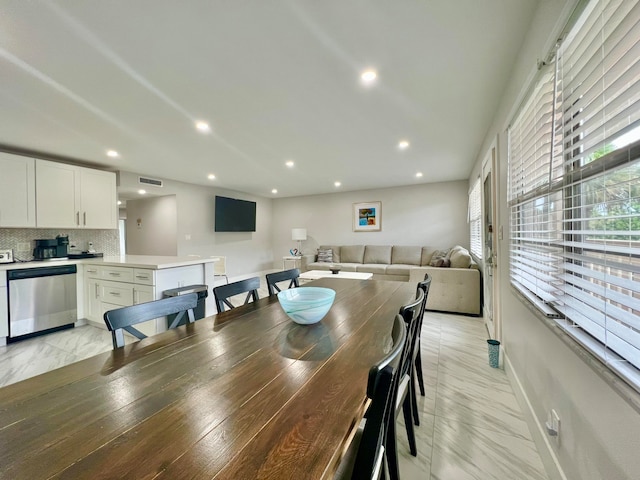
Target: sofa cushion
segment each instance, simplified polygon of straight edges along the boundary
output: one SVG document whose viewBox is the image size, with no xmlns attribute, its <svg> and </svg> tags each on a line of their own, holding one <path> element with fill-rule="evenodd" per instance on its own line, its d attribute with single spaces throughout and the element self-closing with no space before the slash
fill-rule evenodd
<svg viewBox="0 0 640 480">
<path fill-rule="evenodd" d="M 421 263 L 421 259 L 422 247 L 406 246 L 393 246 L 391 258 L 391 264 L 397 264 L 414 265 L 419 266 Z"/>
<path fill-rule="evenodd" d="M 316 261 L 320 262 L 333 263 L 333 250 L 331 249 L 318 249 L 318 260 Z"/>
<path fill-rule="evenodd" d="M 451 251 L 449 255 L 450 263 L 451 268 L 469 268 L 472 262 L 472 259 L 468 251 L 464 248 L 460 246 L 455 246 Z"/>
<path fill-rule="evenodd" d="M 424 266 L 429 266 L 433 253 L 438 249 L 431 247 L 424 247 L 422 248 L 421 261 L 421 265 Z"/>
<path fill-rule="evenodd" d="M 364 263 L 356 266 L 356 271 L 361 272 L 377 274 L 385 274 L 388 267 L 388 265 L 384 264 L 376 264 Z"/>
<path fill-rule="evenodd" d="M 324 262 L 312 262 L 307 265 L 307 269 L 310 270 L 326 270 L 326 271 L 330 270 L 330 269 L 333 264 L 328 263 Z"/>
<path fill-rule="evenodd" d="M 355 272 L 357 271 L 357 267 L 359 267 L 363 264 L 359 263 L 343 263 L 345 262 L 338 264 L 341 269 L 341 271 L 350 272 Z"/>
<path fill-rule="evenodd" d="M 392 264 L 387 266 L 386 273 L 388 275 L 399 275 L 408 277 L 412 268 L 415 268 L 415 265 L 403 264 Z"/>
<path fill-rule="evenodd" d="M 340 254 L 340 246 L 330 245 L 322 245 L 318 247 L 318 250 L 328 250 L 328 249 L 332 250 L 333 262 L 336 263 L 340 263 L 341 259 Z"/>
<path fill-rule="evenodd" d="M 431 257 L 431 259 L 429 263 L 429 266 L 437 267 L 441 267 L 444 266 L 442 261 L 447 258 L 448 260 L 449 250 L 436 250 Z"/>
<path fill-rule="evenodd" d="M 391 264 L 391 256 L 392 246 L 375 246 L 367 245 L 365 247 L 363 263 L 366 264 Z"/>
<path fill-rule="evenodd" d="M 362 245 L 351 245 L 347 246 L 341 246 L 340 253 L 340 263 L 363 263 L 364 253 L 365 247 Z"/>
</svg>

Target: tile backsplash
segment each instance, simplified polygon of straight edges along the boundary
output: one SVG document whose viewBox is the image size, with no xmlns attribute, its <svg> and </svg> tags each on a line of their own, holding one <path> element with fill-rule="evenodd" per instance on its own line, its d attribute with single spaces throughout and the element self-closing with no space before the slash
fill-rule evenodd
<svg viewBox="0 0 640 480">
<path fill-rule="evenodd" d="M 0 249 L 12 249 L 16 260 L 29 260 L 33 257 L 34 239 L 52 239 L 59 235 L 69 235 L 69 247 L 74 245 L 77 250 L 88 250 L 88 242 L 93 242 L 93 248 L 98 252 L 103 252 L 106 256 L 119 255 L 119 232 L 117 229 L 103 230 L 96 230 L 88 229 L 78 230 L 74 229 L 70 230 L 50 229 L 0 229 Z M 28 243 L 30 248 L 25 251 L 23 247 Z"/>
</svg>

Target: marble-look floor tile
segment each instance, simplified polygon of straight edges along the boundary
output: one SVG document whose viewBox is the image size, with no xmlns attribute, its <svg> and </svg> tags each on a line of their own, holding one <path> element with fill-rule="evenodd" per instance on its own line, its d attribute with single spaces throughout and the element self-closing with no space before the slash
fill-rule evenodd
<svg viewBox="0 0 640 480">
<path fill-rule="evenodd" d="M 474 427 L 467 424 L 436 416 L 435 420 L 431 469 L 431 480 L 549 480 L 533 442 L 495 431 Z"/>
<path fill-rule="evenodd" d="M 478 386 L 465 380 L 458 380 L 450 378 L 445 382 L 439 380 L 436 389 L 436 399 L 435 412 L 437 416 L 491 430 L 499 431 L 514 437 L 531 440 L 531 436 L 527 424 L 522 415 L 515 396 L 512 392 L 506 392 Z"/>
</svg>

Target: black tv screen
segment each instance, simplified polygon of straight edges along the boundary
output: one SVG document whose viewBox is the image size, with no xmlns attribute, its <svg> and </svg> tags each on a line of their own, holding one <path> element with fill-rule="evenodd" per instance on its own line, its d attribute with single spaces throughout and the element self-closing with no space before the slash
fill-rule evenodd
<svg viewBox="0 0 640 480">
<path fill-rule="evenodd" d="M 256 203 L 254 202 L 224 197 L 215 196 L 215 232 L 256 232 Z"/>
</svg>

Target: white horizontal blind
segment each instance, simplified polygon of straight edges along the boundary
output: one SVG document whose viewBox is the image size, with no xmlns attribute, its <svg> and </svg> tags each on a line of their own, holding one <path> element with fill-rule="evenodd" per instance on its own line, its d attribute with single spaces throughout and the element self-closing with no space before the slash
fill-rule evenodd
<svg viewBox="0 0 640 480">
<path fill-rule="evenodd" d="M 556 300 L 557 287 L 554 282 L 561 251 L 558 243 L 561 218 L 561 195 L 550 190 L 553 141 L 554 69 L 547 65 L 541 75 L 531 95 L 509 128 L 509 198 L 511 221 L 510 254 L 510 275 L 512 283 L 518 288 L 532 293 L 544 303 Z"/>
<path fill-rule="evenodd" d="M 564 185 L 562 189 L 564 204 L 562 230 L 563 261 L 558 278 L 561 292 L 556 307 L 570 321 L 564 326 L 574 334 L 576 326 L 602 343 L 600 354 L 616 369 L 623 359 L 640 369 L 640 223 L 640 164 L 637 153 L 629 145 L 640 139 L 640 3 L 636 0 L 599 0 L 590 4 L 559 50 L 559 89 L 565 108 L 563 112 L 563 159 Z"/>
<path fill-rule="evenodd" d="M 470 250 L 473 255 L 480 259 L 482 258 L 482 242 L 481 229 L 482 225 L 481 218 L 481 185 L 480 178 L 478 178 L 475 183 L 469 195 L 469 213 L 470 235 Z"/>
</svg>

